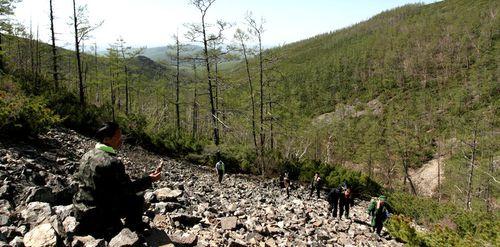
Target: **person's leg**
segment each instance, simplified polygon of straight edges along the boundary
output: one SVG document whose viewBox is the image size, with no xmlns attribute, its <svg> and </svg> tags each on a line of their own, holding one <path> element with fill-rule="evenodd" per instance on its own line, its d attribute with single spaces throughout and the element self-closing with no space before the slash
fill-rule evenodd
<svg viewBox="0 0 500 247">
<path fill-rule="evenodd" d="M 350 206 L 348 202 L 346 202 L 344 206 L 345 208 L 345 217 L 348 218 L 349 218 L 349 211 L 350 207 L 349 209 Z"/>
<path fill-rule="evenodd" d="M 343 218 L 342 217 L 344 213 L 344 203 L 341 199 L 339 202 L 339 218 Z"/>
<path fill-rule="evenodd" d="M 376 220 L 376 231 L 377 235 L 379 235 L 380 237 L 381 233 L 383 226 L 383 221 L 381 220 Z"/>
<path fill-rule="evenodd" d="M 117 212 L 108 212 L 99 210 L 95 208 L 84 212 L 78 212 L 76 216 L 79 223 L 75 230 L 74 235 L 91 235 L 96 238 L 100 238 L 108 240 L 108 241 L 117 234 L 118 234 L 122 226 L 119 215 L 114 214 Z"/>
<path fill-rule="evenodd" d="M 314 192 L 314 186 L 311 186 L 310 194 L 309 197 L 311 198 Z"/>
<path fill-rule="evenodd" d="M 319 200 L 320 196 L 320 188 L 318 185 L 316 189 L 317 193 L 317 197 Z"/>
<path fill-rule="evenodd" d="M 289 186 L 286 186 L 287 199 L 288 197 L 289 199 L 290 194 L 289 193 Z"/>
<path fill-rule="evenodd" d="M 125 210 L 122 212 L 125 219 L 125 223 L 127 227 L 134 231 L 143 231 L 147 226 L 143 223 L 142 218 L 142 217 L 144 213 L 144 207 L 145 203 L 144 201 L 144 197 L 134 195 L 127 199 L 127 201 L 123 208 Z"/>
<path fill-rule="evenodd" d="M 338 200 L 336 197 L 333 201 L 333 211 L 332 215 L 334 218 L 337 217 Z"/>
<path fill-rule="evenodd" d="M 221 183 L 223 176 L 223 175 L 222 171 L 218 171 L 217 174 L 218 172 L 218 182 Z"/>
</svg>

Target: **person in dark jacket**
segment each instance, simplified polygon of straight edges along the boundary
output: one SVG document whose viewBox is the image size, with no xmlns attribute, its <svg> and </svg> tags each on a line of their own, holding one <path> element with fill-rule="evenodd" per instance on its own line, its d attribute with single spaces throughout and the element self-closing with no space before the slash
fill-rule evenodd
<svg viewBox="0 0 500 247">
<path fill-rule="evenodd" d="M 339 192 L 339 217 L 341 220 L 343 213 L 345 217 L 345 218 L 349 219 L 350 218 L 349 213 L 350 206 L 353 206 L 354 202 L 353 198 L 352 197 L 351 189 L 347 187 L 345 187 L 345 189 Z"/>
<path fill-rule="evenodd" d="M 126 174 L 124 164 L 117 157 L 117 149 L 122 145 L 122 135 L 119 126 L 115 123 L 108 122 L 101 127 L 97 132 L 97 136 L 100 142 L 94 148 L 83 155 L 76 177 L 78 184 L 78 190 L 73 199 L 73 203 L 76 209 L 76 217 L 80 223 L 75 232 L 80 235 L 92 235 L 98 238 L 110 238 L 116 234 L 122 226 L 121 222 L 121 218 L 125 218 L 125 226 L 134 231 L 140 231 L 144 230 L 144 225 L 142 222 L 142 217 L 144 210 L 144 198 L 139 193 L 146 189 L 151 187 L 152 183 L 158 181 L 161 177 L 161 167 L 159 167 L 152 173 L 140 179 L 133 180 Z"/>
<path fill-rule="evenodd" d="M 329 204 L 329 213 L 331 213 L 333 218 L 337 217 L 337 213 L 339 200 L 340 193 L 339 188 L 332 188 L 327 195 L 327 200 Z"/>
</svg>

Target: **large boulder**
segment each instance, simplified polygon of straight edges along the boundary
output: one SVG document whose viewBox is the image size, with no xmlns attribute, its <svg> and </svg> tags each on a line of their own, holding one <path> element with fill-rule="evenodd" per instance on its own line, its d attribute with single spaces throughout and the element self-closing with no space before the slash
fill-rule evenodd
<svg viewBox="0 0 500 247">
<path fill-rule="evenodd" d="M 35 227 L 27 233 L 24 237 L 23 242 L 26 247 L 56 247 L 58 238 L 56 232 L 50 223 L 45 223 Z"/>
<path fill-rule="evenodd" d="M 180 190 L 172 190 L 168 188 L 159 188 L 161 189 L 157 189 L 154 193 L 156 197 L 157 200 L 162 201 L 177 201 L 177 198 L 181 196 L 183 192 Z"/>
<path fill-rule="evenodd" d="M 30 202 L 26 207 L 26 208 L 21 211 L 21 216 L 24 221 L 32 227 L 37 225 L 43 223 L 49 222 L 51 219 L 52 211 L 50 206 L 49 203 L 43 202 Z"/>
<path fill-rule="evenodd" d="M 109 247 L 124 247 L 139 246 L 139 238 L 137 234 L 129 229 L 128 228 L 124 228 L 119 234 L 112 238 L 110 242 L 109 243 Z"/>
</svg>

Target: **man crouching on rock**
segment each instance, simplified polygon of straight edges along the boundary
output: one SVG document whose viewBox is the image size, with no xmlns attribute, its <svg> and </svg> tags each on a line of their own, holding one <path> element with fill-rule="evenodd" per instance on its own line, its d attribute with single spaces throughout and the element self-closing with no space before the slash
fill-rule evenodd
<svg viewBox="0 0 500 247">
<path fill-rule="evenodd" d="M 116 156 L 116 151 L 122 144 L 122 134 L 119 126 L 115 123 L 108 122 L 101 127 L 97 132 L 97 137 L 99 141 L 95 148 L 87 152 L 81 159 L 79 169 L 76 176 L 79 186 L 79 188 L 73 199 L 76 209 L 76 217 L 79 221 L 79 225 L 75 233 L 78 235 L 92 235 L 93 237 L 109 239 L 121 230 L 122 226 L 121 218 L 125 218 L 125 226 L 133 231 L 141 231 L 145 229 L 145 225 L 142 221 L 142 217 L 144 210 L 144 199 L 139 193 L 151 187 L 152 183 L 158 181 L 161 177 L 161 166 L 148 176 L 132 181 L 125 171 L 124 164 Z"/>
</svg>

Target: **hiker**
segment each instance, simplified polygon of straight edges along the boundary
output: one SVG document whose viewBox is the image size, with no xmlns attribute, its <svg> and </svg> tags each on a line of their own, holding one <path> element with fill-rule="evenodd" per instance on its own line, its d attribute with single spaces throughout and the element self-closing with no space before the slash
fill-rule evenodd
<svg viewBox="0 0 500 247">
<path fill-rule="evenodd" d="M 339 199 L 340 193 L 339 188 L 335 188 L 337 187 L 333 188 L 332 188 L 327 195 L 327 200 L 329 204 L 329 213 L 332 213 L 332 217 L 335 218 L 337 217 L 337 212 Z"/>
<path fill-rule="evenodd" d="M 216 164 L 215 169 L 218 176 L 218 182 L 221 183 L 225 172 L 225 166 L 223 162 L 219 158 L 219 160 Z M 218 157 L 220 157 L 219 153 L 217 156 Z"/>
<path fill-rule="evenodd" d="M 79 235 L 91 235 L 97 238 L 110 238 L 120 231 L 122 227 L 121 218 L 125 218 L 125 226 L 134 231 L 142 232 L 147 226 L 142 220 L 144 209 L 144 198 L 140 193 L 146 189 L 150 188 L 153 182 L 158 181 L 161 177 L 161 165 L 149 175 L 136 180 L 131 180 L 129 176 L 126 174 L 124 165 L 121 160 L 117 158 L 117 151 L 122 144 L 122 133 L 117 123 L 107 122 L 97 132 L 97 136 L 99 143 L 91 150 L 84 154 L 80 161 L 80 165 L 75 177 L 78 183 L 78 190 L 73 199 L 73 203 L 75 207 L 75 215 L 80 223 L 78 227 L 75 231 Z"/>
<path fill-rule="evenodd" d="M 386 205 L 386 197 L 382 194 L 380 197 L 376 199 L 372 199 L 368 208 L 367 213 L 372 217 L 371 220 L 371 225 L 373 229 L 373 231 L 377 233 L 378 236 L 380 236 L 383 225 L 383 224 L 388 217 L 389 214 L 388 209 L 388 205 Z"/>
<path fill-rule="evenodd" d="M 340 191 L 339 196 L 339 219 L 343 219 L 342 218 L 343 213 L 346 219 L 350 219 L 349 212 L 350 206 L 353 206 L 354 202 L 352 196 L 351 189 L 349 188 L 344 184 L 345 185 L 340 188 L 345 188 Z"/>
<path fill-rule="evenodd" d="M 287 195 L 287 199 L 289 198 L 290 192 L 289 194 L 290 188 L 290 181 L 288 173 L 285 173 L 283 179 L 284 188 L 285 188 Z"/>
<path fill-rule="evenodd" d="M 320 192 L 322 184 L 322 180 L 320 175 L 318 174 L 320 173 L 315 173 L 314 177 L 311 183 L 311 187 L 310 196 L 311 198 L 315 189 L 316 191 L 318 200 L 320 197 Z"/>
</svg>

